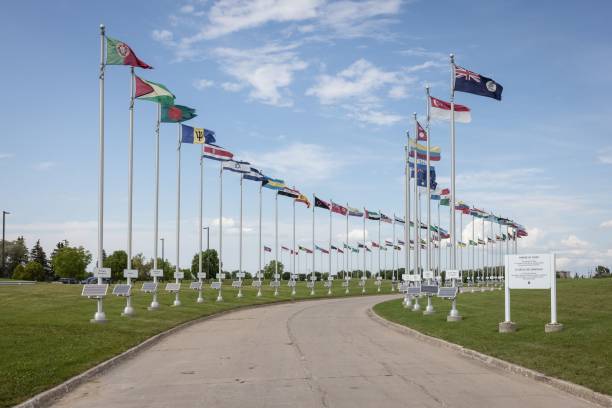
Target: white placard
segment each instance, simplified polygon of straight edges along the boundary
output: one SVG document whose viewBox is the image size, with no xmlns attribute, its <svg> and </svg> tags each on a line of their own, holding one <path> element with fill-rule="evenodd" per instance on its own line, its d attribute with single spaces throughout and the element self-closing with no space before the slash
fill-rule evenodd
<svg viewBox="0 0 612 408">
<path fill-rule="evenodd" d="M 94 271 L 94 277 L 107 278 L 111 278 L 111 268 L 95 268 Z"/>
<path fill-rule="evenodd" d="M 281 275 L 279 274 L 274 274 L 273 277 L 275 279 L 280 279 L 281 277 Z"/>
<path fill-rule="evenodd" d="M 238 272 L 237 274 L 236 272 L 236 277 L 239 278 L 245 278 L 245 273 L 243 272 Z"/>
<path fill-rule="evenodd" d="M 554 273 L 554 262 L 552 254 L 522 254 L 520 255 L 506 255 L 506 268 L 508 268 L 509 278 L 509 289 L 550 289 L 551 285 L 551 277 Z"/>
<path fill-rule="evenodd" d="M 184 272 L 175 272 L 174 274 L 174 278 L 177 279 L 184 279 Z"/>
<path fill-rule="evenodd" d="M 416 282 L 420 282 L 421 280 L 420 276 L 415 274 L 411 274 L 410 276 L 409 274 L 409 281 Z"/>
<path fill-rule="evenodd" d="M 204 272 L 198 272 L 197 274 L 197 278 L 201 279 L 205 279 L 206 277 L 206 273 Z"/>
<path fill-rule="evenodd" d="M 255 276 L 255 278 L 262 279 L 264 278 L 264 274 L 262 273 L 257 273 Z"/>
<path fill-rule="evenodd" d="M 381 276 L 377 276 L 376 279 L 378 281 L 382 281 L 382 277 Z"/>
<path fill-rule="evenodd" d="M 224 279 L 226 278 L 226 274 L 224 273 L 219 273 L 216 275 L 216 279 Z"/>
<path fill-rule="evenodd" d="M 150 272 L 150 276 L 153 277 L 163 277 L 163 270 L 161 269 L 152 269 Z"/>
<path fill-rule="evenodd" d="M 423 279 L 433 279 L 434 277 L 434 272 L 430 270 L 426 270 L 428 271 L 423 271 Z"/>
<path fill-rule="evenodd" d="M 460 279 L 460 271 L 458 270 L 447 270 L 445 275 L 446 279 Z"/>
<path fill-rule="evenodd" d="M 329 276 L 327 280 L 329 281 L 333 281 L 334 280 L 334 276 Z"/>
<path fill-rule="evenodd" d="M 410 281 L 411 279 L 410 280 L 411 275 L 409 274 L 404 273 L 403 275 L 402 273 L 402 281 Z"/>
<path fill-rule="evenodd" d="M 137 278 L 138 276 L 138 270 L 136 269 L 124 269 L 123 274 L 124 277 L 127 278 Z"/>
</svg>

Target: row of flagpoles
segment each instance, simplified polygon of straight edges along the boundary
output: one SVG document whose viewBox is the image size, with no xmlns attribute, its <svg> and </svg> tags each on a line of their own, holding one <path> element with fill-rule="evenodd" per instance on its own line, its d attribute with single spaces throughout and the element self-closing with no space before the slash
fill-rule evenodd
<svg viewBox="0 0 612 408">
<path fill-rule="evenodd" d="M 223 170 L 240 173 L 240 195 L 239 282 L 243 276 L 242 254 L 243 184 L 244 179 L 259 182 L 259 212 L 258 265 L 259 295 L 261 294 L 262 256 L 268 248 L 262 245 L 262 188 L 275 190 L 275 259 L 274 288 L 277 295 L 279 286 L 278 255 L 279 251 L 278 232 L 278 195 L 293 198 L 293 220 L 292 245 L 290 250 L 292 281 L 296 272 L 296 258 L 301 250 L 312 255 L 311 282 L 315 280 L 315 251 L 328 254 L 328 272 L 332 272 L 332 250 L 341 251 L 332 241 L 332 214 L 336 213 L 346 217 L 346 242 L 341 244 L 346 253 L 344 265 L 349 266 L 349 254 L 363 250 L 363 266 L 361 280 L 366 278 L 366 253 L 372 251 L 366 244 L 366 219 L 378 221 L 378 243 L 372 241 L 371 247 L 378 247 L 378 271 L 381 272 L 381 250 L 386 249 L 381 240 L 381 222 L 393 223 L 393 240 L 390 246 L 395 250 L 405 248 L 404 272 L 410 274 L 411 247 L 414 253 L 412 275 L 433 269 L 432 257 L 436 256 L 432 248 L 437 249 L 437 276 L 441 273 L 442 239 L 448 239 L 449 260 L 446 264 L 447 269 L 456 269 L 457 245 L 455 227 L 455 209 L 465 212 L 466 207 L 471 217 L 483 219 L 483 239 L 485 247 L 490 238 L 484 238 L 484 221 L 495 223 L 506 226 L 512 229 L 514 238 L 526 235 L 525 229 L 512 221 L 498 217 L 456 201 L 455 192 L 455 121 L 470 122 L 470 108 L 454 103 L 454 90 L 476 93 L 463 83 L 461 89 L 456 87 L 457 78 L 482 84 L 497 99 L 501 98 L 501 86 L 484 77 L 456 66 L 451 55 L 452 81 L 450 104 L 431 96 L 427 87 L 427 114 L 425 127 L 420 126 L 415 113 L 415 138 L 408 138 L 405 150 L 405 205 L 403 218 L 394 215 L 392 219 L 379 211 L 375 212 L 325 201 L 313 195 L 312 222 L 312 249 L 296 246 L 295 227 L 295 205 L 300 202 L 310 207 L 308 196 L 293 188 L 288 187 L 283 180 L 267 176 L 247 162 L 236 160 L 230 151 L 216 144 L 215 133 L 209 129 L 190 127 L 182 123 L 197 116 L 195 109 L 175 103 L 175 96 L 163 85 L 136 76 L 134 68 L 153 69 L 149 65 L 140 60 L 126 43 L 106 36 L 105 29 L 101 24 L 100 31 L 101 48 L 99 81 L 100 91 L 98 251 L 98 269 L 102 266 L 104 211 L 104 84 L 106 68 L 110 65 L 130 65 L 130 113 L 128 145 L 128 226 L 127 245 L 128 265 L 124 274 L 129 285 L 137 274 L 131 269 L 132 251 L 132 221 L 134 100 L 142 100 L 157 103 L 155 166 L 155 189 L 153 233 L 153 269 L 151 273 L 154 283 L 164 273 L 158 269 L 158 247 L 160 127 L 162 123 L 177 123 L 176 271 L 174 275 L 177 285 L 183 277 L 179 269 L 181 198 L 181 144 L 202 144 L 200 162 L 199 217 L 199 260 L 198 279 L 201 283 L 205 275 L 202 269 L 202 224 L 204 185 L 204 159 L 220 160 L 219 175 L 219 268 L 217 276 L 219 283 L 218 300 L 222 300 L 221 285 L 223 274 Z M 451 189 L 432 190 L 435 180 L 435 171 L 430 162 L 441 160 L 440 147 L 430 145 L 430 118 L 450 119 L 451 127 Z M 317 207 L 329 210 L 329 241 L 326 249 L 315 244 L 315 211 Z M 349 240 L 349 217 L 363 217 L 363 242 L 353 248 Z M 450 206 L 450 234 L 440 227 L 440 204 Z M 425 187 L 427 211 L 426 224 L 421 223 L 419 187 Z M 438 201 L 438 225 L 433 227 L 431 220 L 431 200 Z M 404 241 L 396 240 L 395 229 L 396 224 L 404 225 Z M 414 178 L 414 222 L 411 221 L 411 178 Z M 124 314 L 129 315 L 134 312 L 128 295 Z M 95 318 L 104 320 L 101 298 Z M 154 290 L 150 309 L 158 308 L 157 296 Z M 410 237 L 410 225 L 414 225 L 414 242 Z M 426 238 L 421 240 L 420 229 L 426 229 Z M 177 290 L 174 305 L 181 305 Z M 426 249 L 424 263 L 420 258 L 422 249 Z M 98 273 L 98 283 L 102 283 L 102 277 Z M 238 296 L 243 295 L 239 284 Z M 314 294 L 314 282 L 311 287 Z M 395 254 L 393 260 L 395 271 Z M 485 264 L 483 260 L 483 277 Z"/>
</svg>

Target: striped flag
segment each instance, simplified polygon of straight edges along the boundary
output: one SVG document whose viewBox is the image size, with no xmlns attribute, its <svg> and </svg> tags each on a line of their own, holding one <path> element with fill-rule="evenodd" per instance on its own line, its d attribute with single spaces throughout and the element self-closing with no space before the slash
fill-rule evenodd
<svg viewBox="0 0 612 408">
<path fill-rule="evenodd" d="M 240 161 L 230 160 L 223 162 L 222 167 L 224 170 L 228 170 L 233 172 L 242 173 L 249 173 L 251 169 L 250 164 L 251 163 Z"/>
<path fill-rule="evenodd" d="M 435 119 L 439 119 L 447 121 L 451 121 L 451 104 L 442 100 L 435 98 L 430 96 L 430 117 Z M 471 123 L 471 114 L 470 109 L 466 106 L 455 103 L 454 108 L 455 121 L 462 123 Z"/>
<path fill-rule="evenodd" d="M 356 208 L 355 208 L 348 206 L 347 207 L 348 211 L 348 215 L 351 216 L 359 217 L 363 217 L 363 212 Z"/>
<path fill-rule="evenodd" d="M 304 204 L 308 207 L 306 208 L 310 208 L 311 204 L 307 196 L 303 194 L 301 194 L 294 200 L 297 202 L 299 202 Z"/>
<path fill-rule="evenodd" d="M 203 144 L 202 155 L 205 158 L 221 161 L 225 161 L 233 159 L 233 154 L 227 150 L 217 145 L 213 144 Z"/>
<path fill-rule="evenodd" d="M 341 215 L 346 216 L 347 212 L 348 211 L 346 207 L 340 205 L 335 203 L 332 200 L 331 205 L 331 210 L 332 212 L 337 213 Z"/>
</svg>

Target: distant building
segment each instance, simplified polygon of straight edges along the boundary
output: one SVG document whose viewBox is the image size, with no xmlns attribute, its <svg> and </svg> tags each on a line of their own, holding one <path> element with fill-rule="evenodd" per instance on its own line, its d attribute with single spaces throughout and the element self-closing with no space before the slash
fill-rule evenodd
<svg viewBox="0 0 612 408">
<path fill-rule="evenodd" d="M 556 272 L 557 278 L 562 279 L 570 279 L 571 277 L 571 272 L 569 271 L 558 271 Z"/>
</svg>

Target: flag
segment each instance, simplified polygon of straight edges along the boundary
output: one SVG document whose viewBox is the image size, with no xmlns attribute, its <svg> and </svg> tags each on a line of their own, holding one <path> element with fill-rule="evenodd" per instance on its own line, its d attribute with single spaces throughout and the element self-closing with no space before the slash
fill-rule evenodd
<svg viewBox="0 0 612 408">
<path fill-rule="evenodd" d="M 454 89 L 456 91 L 464 92 L 492 98 L 497 100 L 501 100 L 503 88 L 500 84 L 496 83 L 493 79 L 485 77 L 481 75 L 458 66 L 454 66 L 454 70 L 455 74 Z"/>
<path fill-rule="evenodd" d="M 427 134 L 424 129 L 417 120 L 417 140 L 422 141 L 427 141 Z"/>
<path fill-rule="evenodd" d="M 297 202 L 299 202 L 304 204 L 308 207 L 306 208 L 310 208 L 311 204 L 307 196 L 303 194 L 301 194 L 294 200 Z"/>
<path fill-rule="evenodd" d="M 473 246 L 477 246 L 477 242 L 473 241 L 474 240 L 469 240 L 469 245 Z"/>
<path fill-rule="evenodd" d="M 394 249 L 400 251 L 402 250 L 402 247 L 398 245 L 396 245 L 395 244 Z"/>
<path fill-rule="evenodd" d="M 359 249 L 352 248 L 352 252 L 355 253 L 359 253 Z"/>
<path fill-rule="evenodd" d="M 247 162 L 231 160 L 224 161 L 222 165 L 223 170 L 229 170 L 233 172 L 242 173 L 249 173 L 251 168 L 249 163 Z"/>
<path fill-rule="evenodd" d="M 264 179 L 262 182 L 262 186 L 273 190 L 280 190 L 284 188 L 285 184 L 283 180 L 279 179 L 275 179 L 265 176 L 264 175 Z"/>
<path fill-rule="evenodd" d="M 140 60 L 126 43 L 106 36 L 106 43 L 107 47 L 106 56 L 106 65 L 126 65 L 148 69 L 152 69 L 153 67 Z"/>
<path fill-rule="evenodd" d="M 485 241 L 481 239 L 478 239 L 478 245 L 485 245 Z"/>
<path fill-rule="evenodd" d="M 385 247 L 381 246 L 380 249 L 380 250 L 385 251 L 387 251 L 387 247 Z"/>
<path fill-rule="evenodd" d="M 402 218 L 397 217 L 399 216 L 394 215 L 394 221 L 397 223 L 401 224 L 405 224 L 405 220 Z"/>
<path fill-rule="evenodd" d="M 380 220 L 380 214 L 376 212 L 368 211 L 366 208 L 365 211 L 365 216 L 367 219 L 374 220 Z"/>
<path fill-rule="evenodd" d="M 311 254 L 313 251 L 305 247 L 301 246 L 299 246 L 299 250 L 303 251 L 309 254 Z"/>
<path fill-rule="evenodd" d="M 291 251 L 288 247 L 282 246 L 281 245 L 281 250 L 286 251 Z"/>
<path fill-rule="evenodd" d="M 427 181 L 426 174 L 427 166 L 424 164 L 417 163 L 417 185 L 421 187 L 427 187 Z M 435 190 L 437 186 L 436 177 L 435 167 L 430 165 L 430 188 Z M 414 163 L 409 161 L 409 167 L 411 170 L 411 178 L 414 178 Z"/>
<path fill-rule="evenodd" d="M 337 252 L 338 249 L 339 248 L 333 245 L 330 246 L 331 250 L 336 250 Z"/>
<path fill-rule="evenodd" d="M 325 254 L 329 254 L 329 251 L 328 250 L 318 246 L 319 245 L 315 245 L 315 249 L 320 251 L 321 252 Z"/>
<path fill-rule="evenodd" d="M 427 158 L 427 146 L 417 143 L 414 139 L 410 139 L 410 146 L 409 157 L 415 157 L 415 153 L 417 158 L 417 159 L 426 160 Z M 438 146 L 430 146 L 429 153 L 430 161 L 439 161 L 441 158 L 441 148 Z"/>
<path fill-rule="evenodd" d="M 225 161 L 233 159 L 233 154 L 227 150 L 217 145 L 213 144 L 204 144 L 202 151 L 202 156 L 206 158 L 221 161 Z"/>
<path fill-rule="evenodd" d="M 181 143 L 199 144 L 212 143 L 216 143 L 215 132 L 204 128 L 196 128 L 182 124 L 181 125 Z"/>
<path fill-rule="evenodd" d="M 456 245 L 461 248 L 465 248 L 467 245 L 465 243 L 461 242 L 457 242 L 457 244 Z"/>
<path fill-rule="evenodd" d="M 450 190 L 446 188 L 447 189 L 437 189 L 431 192 L 431 199 L 434 200 L 440 200 L 444 197 L 448 196 L 450 194 Z"/>
<path fill-rule="evenodd" d="M 331 207 L 330 204 L 314 196 L 315 200 L 314 206 L 316 207 L 323 208 L 329 210 L 330 210 Z"/>
<path fill-rule="evenodd" d="M 348 211 L 346 207 L 340 205 L 335 203 L 332 200 L 331 205 L 331 211 L 335 213 L 337 213 L 341 215 L 346 216 Z"/>
<path fill-rule="evenodd" d="M 338 253 L 344 254 L 344 251 L 342 249 L 338 248 L 336 249 Z"/>
<path fill-rule="evenodd" d="M 365 250 L 367 252 L 372 252 L 372 250 L 368 247 L 366 245 Z"/>
<path fill-rule="evenodd" d="M 394 245 L 391 241 L 387 240 L 385 240 L 385 245 L 388 246 L 392 246 Z"/>
<path fill-rule="evenodd" d="M 518 230 L 517 231 L 517 235 L 519 238 L 528 236 L 528 234 L 526 230 L 520 229 Z"/>
<path fill-rule="evenodd" d="M 392 223 L 392 219 L 381 212 L 380 215 L 380 220 L 383 222 L 388 223 Z"/>
<path fill-rule="evenodd" d="M 272 252 L 272 249 L 270 247 L 266 246 L 264 246 L 264 251 L 267 252 Z"/>
<path fill-rule="evenodd" d="M 358 247 L 361 248 L 365 248 L 366 246 L 366 245 L 362 243 L 358 243 Z"/>
<path fill-rule="evenodd" d="M 159 103 L 162 105 L 174 105 L 175 97 L 164 85 L 150 81 L 147 81 L 135 75 L 135 98 Z"/>
<path fill-rule="evenodd" d="M 379 243 L 372 241 L 371 244 L 372 247 L 375 248 L 380 248 L 380 247 Z"/>
<path fill-rule="evenodd" d="M 440 205 L 446 206 L 450 206 L 450 198 L 446 197 L 447 198 L 442 198 L 440 201 Z"/>
<path fill-rule="evenodd" d="M 253 167 L 250 167 L 250 171 L 249 172 L 244 174 L 243 177 L 246 179 L 254 181 L 263 181 L 265 177 L 261 171 Z"/>
<path fill-rule="evenodd" d="M 181 122 L 192 119 L 196 117 L 195 109 L 191 108 L 181 105 L 162 105 L 161 122 L 166 123 L 176 123 Z"/>
<path fill-rule="evenodd" d="M 400 245 L 405 245 L 405 242 L 403 240 L 399 240 L 398 238 L 397 243 Z"/>
<path fill-rule="evenodd" d="M 299 197 L 300 196 L 300 192 L 297 190 L 286 187 L 284 187 L 284 188 L 277 191 L 278 194 L 281 195 L 289 197 L 295 199 Z"/>
<path fill-rule="evenodd" d="M 469 214 L 470 212 L 470 208 L 467 204 L 462 201 L 458 201 L 455 205 L 455 210 L 463 212 L 465 214 Z"/>
<path fill-rule="evenodd" d="M 359 209 L 348 206 L 347 208 L 348 210 L 348 215 L 358 217 L 363 217 L 364 214 Z"/>
<path fill-rule="evenodd" d="M 445 120 L 450 121 L 451 117 L 451 104 L 449 103 L 433 97 L 430 97 L 430 118 Z M 471 123 L 471 115 L 470 110 L 467 106 L 461 105 L 454 103 L 455 118 L 455 122 L 466 123 Z"/>
</svg>

